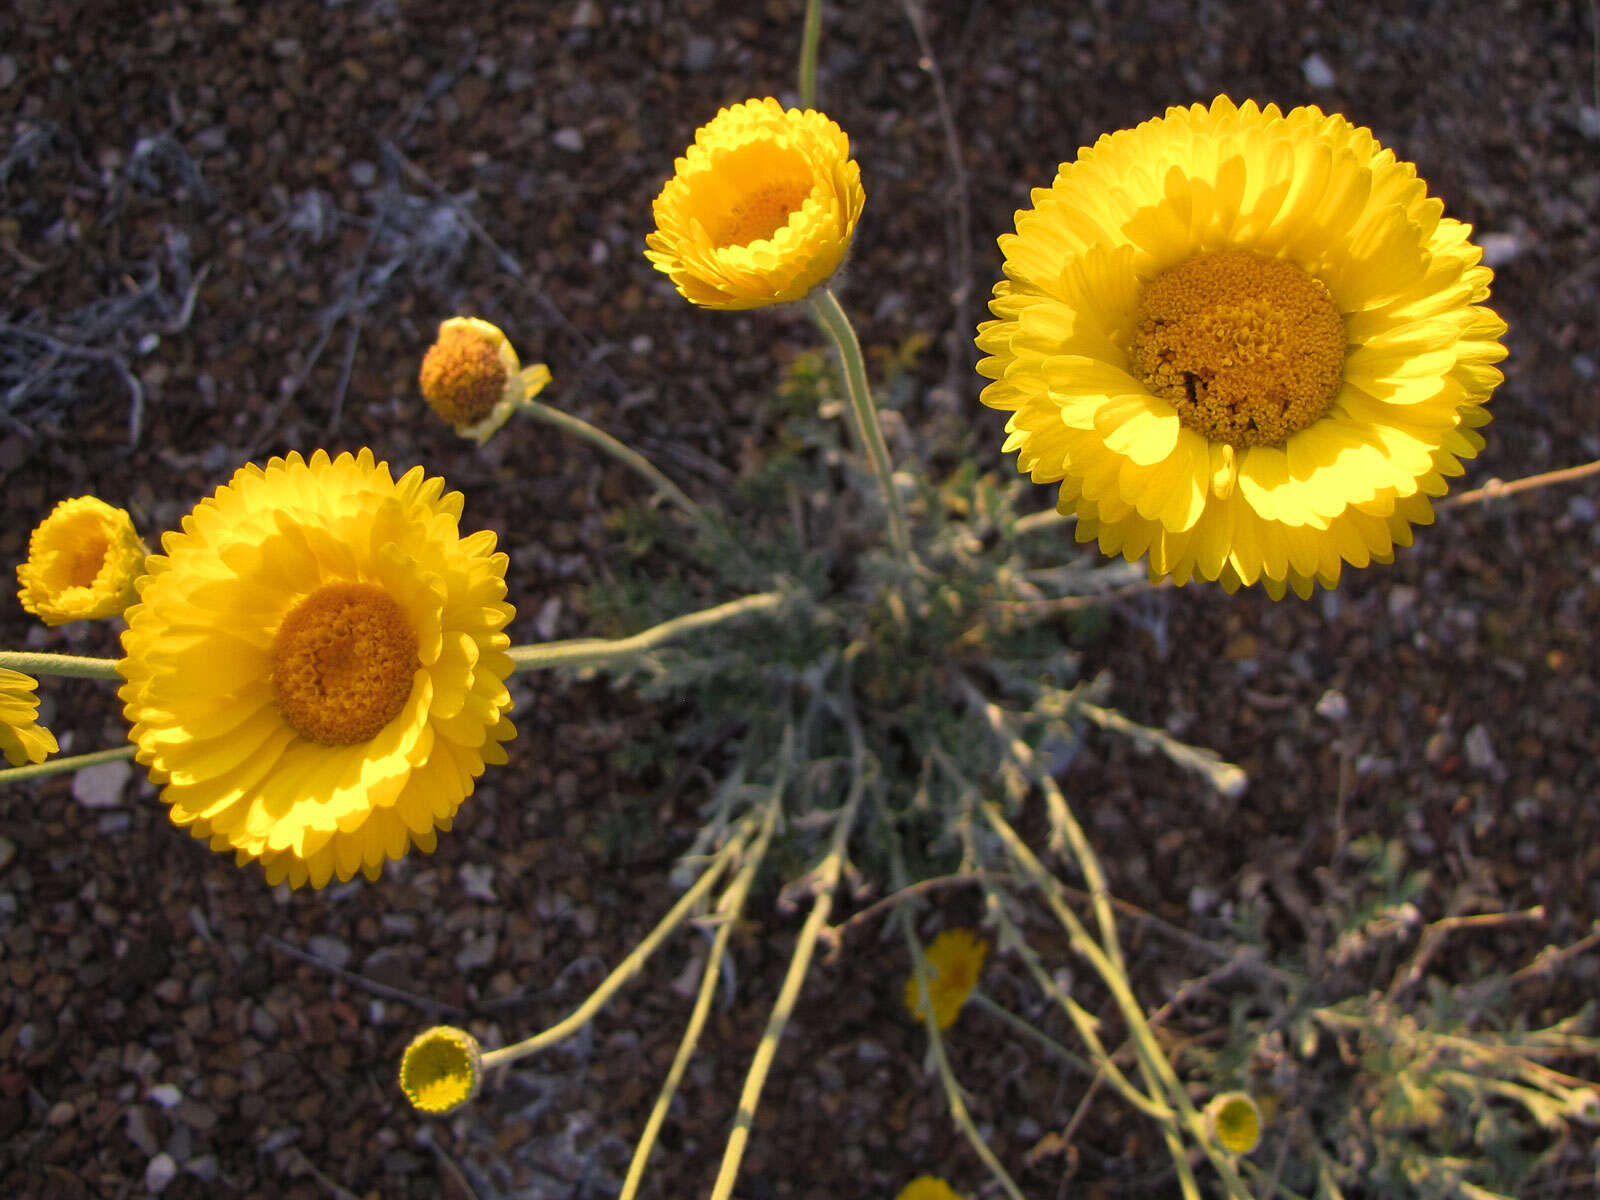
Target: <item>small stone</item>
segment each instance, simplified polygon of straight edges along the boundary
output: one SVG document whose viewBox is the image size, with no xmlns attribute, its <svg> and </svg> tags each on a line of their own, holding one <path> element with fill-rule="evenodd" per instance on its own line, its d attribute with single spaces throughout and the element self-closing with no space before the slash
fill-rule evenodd
<svg viewBox="0 0 1600 1200">
<path fill-rule="evenodd" d="M 79 803 L 91 808 L 111 807 L 120 803 L 122 791 L 132 775 L 132 767 L 126 760 L 120 760 L 80 769 L 75 773 L 72 789 L 73 796 Z"/>
<path fill-rule="evenodd" d="M 1312 53 L 1303 60 L 1301 65 L 1307 84 L 1314 89 L 1327 89 L 1334 85 L 1336 77 L 1332 68 L 1319 53 Z"/>
<path fill-rule="evenodd" d="M 1600 108 L 1592 105 L 1582 105 L 1578 107 L 1577 126 L 1580 132 L 1585 136 L 1593 140 L 1600 141 Z"/>
<path fill-rule="evenodd" d="M 557 147 L 573 153 L 581 153 L 585 147 L 584 139 L 580 131 L 571 127 L 565 127 L 555 131 L 551 136 L 551 140 Z"/>
<path fill-rule="evenodd" d="M 76 1109 L 72 1103 L 62 1100 L 51 1107 L 46 1118 L 47 1124 L 53 1127 L 59 1127 L 70 1123 L 76 1117 Z"/>
<path fill-rule="evenodd" d="M 378 173 L 375 164 L 365 160 L 359 160 L 349 164 L 347 171 L 353 183 L 362 188 L 370 187 L 376 182 Z"/>
<path fill-rule="evenodd" d="M 1350 710 L 1348 701 L 1342 692 L 1336 689 L 1328 689 L 1314 706 L 1317 715 L 1334 722 L 1341 722 L 1347 718 Z"/>
<path fill-rule="evenodd" d="M 485 864 L 464 864 L 458 872 L 463 891 L 470 896 L 488 903 L 496 903 L 496 897 L 492 889 L 494 870 L 492 866 Z"/>
<path fill-rule="evenodd" d="M 216 1156 L 208 1154 L 195 1157 L 184 1164 L 184 1171 L 208 1183 L 215 1183 L 219 1176 L 219 1164 Z"/>
<path fill-rule="evenodd" d="M 686 41 L 682 57 L 682 64 L 685 70 L 696 72 L 703 71 L 710 67 L 714 61 L 716 48 L 714 40 L 702 35 L 692 35 Z"/>
<path fill-rule="evenodd" d="M 1519 256 L 1524 248 L 1523 241 L 1518 234 L 1510 232 L 1485 232 L 1478 235 L 1477 239 L 1483 251 L 1482 258 L 1484 265 L 1494 268 L 1501 266 Z"/>
<path fill-rule="evenodd" d="M 152 1087 L 147 1094 L 148 1098 L 164 1109 L 170 1109 L 181 1103 L 184 1098 L 183 1094 L 179 1088 L 171 1084 L 159 1084 Z"/>
<path fill-rule="evenodd" d="M 350 949 L 342 940 L 326 935 L 314 935 L 307 941 L 307 949 L 312 955 L 328 965 L 341 970 L 347 966 L 351 955 Z"/>
<path fill-rule="evenodd" d="M 162 1152 L 150 1160 L 145 1173 L 145 1186 L 150 1193 L 159 1194 L 173 1181 L 177 1174 L 177 1165 L 169 1154 Z"/>
<path fill-rule="evenodd" d="M 175 1108 L 175 1117 L 189 1127 L 203 1132 L 214 1128 L 218 1122 L 218 1116 L 213 1108 L 191 1099 L 186 1099 Z"/>
<path fill-rule="evenodd" d="M 155 1132 L 149 1111 L 141 1106 L 128 1109 L 125 1119 L 125 1132 L 130 1142 L 144 1154 L 152 1156 L 160 1150 L 160 1141 Z"/>
<path fill-rule="evenodd" d="M 16 853 L 16 844 L 9 839 L 0 836 L 0 870 L 4 869 L 13 859 Z"/>
<path fill-rule="evenodd" d="M 9 89 L 16 81 L 19 71 L 16 59 L 10 54 L 0 56 L 0 89 Z"/>
<path fill-rule="evenodd" d="M 494 960 L 497 948 L 497 935 L 487 934 L 472 941 L 457 954 L 454 961 L 458 969 L 465 971 L 485 967 Z"/>
<path fill-rule="evenodd" d="M 1497 761 L 1490 736 L 1483 724 L 1473 725 L 1466 735 L 1463 742 L 1463 748 L 1469 765 L 1475 769 L 1486 770 L 1496 765 Z"/>
</svg>

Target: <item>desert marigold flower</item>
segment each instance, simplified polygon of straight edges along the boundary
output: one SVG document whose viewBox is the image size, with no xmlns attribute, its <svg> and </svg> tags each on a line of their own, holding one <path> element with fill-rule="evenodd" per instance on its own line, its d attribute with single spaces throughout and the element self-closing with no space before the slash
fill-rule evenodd
<svg viewBox="0 0 1600 1200">
<path fill-rule="evenodd" d="M 57 740 L 49 730 L 37 723 L 38 698 L 36 694 L 37 681 L 26 674 L 0 667 L 0 750 L 11 767 L 40 762 L 60 749 Z"/>
<path fill-rule="evenodd" d="M 648 236 L 646 255 L 692 303 L 719 309 L 742 309 L 801 299 L 836 272 L 845 255 L 865 201 L 858 164 L 849 157 L 849 138 L 830 118 L 813 110 L 787 109 L 770 96 L 723 108 L 712 121 L 701 127 L 653 205 L 657 230 Z"/>
<path fill-rule="evenodd" d="M 966 929 L 957 928 L 941 932 L 928 947 L 926 954 L 930 975 L 928 983 L 937 1027 L 941 1031 L 950 1027 L 976 986 L 988 949 L 987 942 Z M 921 1022 L 924 1014 L 917 978 L 914 971 L 905 984 L 905 1004 L 912 1016 Z"/>
<path fill-rule="evenodd" d="M 493 532 L 459 535 L 462 497 L 416 467 L 398 480 L 366 449 L 331 460 L 325 451 L 243 467 L 163 539 L 163 554 L 151 556 L 123 637 L 122 697 L 138 759 L 162 788 L 172 821 L 244 862 L 259 859 L 269 882 L 319 887 L 362 871 L 372 880 L 413 843 L 430 852 L 487 764 L 507 761 L 501 743 L 511 738 L 507 625 L 514 611 L 504 600 L 506 555 L 496 552 Z"/>
<path fill-rule="evenodd" d="M 1219 1144 L 1231 1153 L 1240 1155 L 1249 1154 L 1259 1144 L 1262 1124 L 1260 1112 L 1250 1096 L 1241 1091 L 1217 1095 L 1207 1106 L 1204 1114 L 1207 1126 Z"/>
<path fill-rule="evenodd" d="M 134 598 L 134 583 L 142 570 L 147 552 L 127 512 L 90 495 L 61 501 L 30 536 L 27 562 L 18 565 L 19 597 L 24 608 L 52 626 L 83 619 L 117 616 Z"/>
<path fill-rule="evenodd" d="M 400 1086 L 413 1107 L 428 1114 L 441 1115 L 456 1110 L 475 1096 L 481 1085 L 482 1069 L 482 1052 L 478 1041 L 463 1029 L 438 1025 L 425 1031 L 410 1042 L 403 1053 L 399 1076 Z"/>
<path fill-rule="evenodd" d="M 1006 269 L 978 335 L 986 405 L 1011 412 L 1005 446 L 1037 483 L 1060 483 L 1059 511 L 1078 516 L 1076 537 L 1134 562 L 1147 554 L 1150 578 L 1220 580 L 1227 590 L 1260 582 L 1275 597 L 1337 584 L 1343 563 L 1387 562 L 1433 514 L 1430 501 L 1479 449 L 1506 325 L 1483 304 L 1492 278 L 1465 224 L 1445 217 L 1414 168 L 1343 117 L 1305 106 L 1288 112 L 1218 98 L 1098 139 L 1017 214 L 1017 232 L 1000 238 Z"/>
<path fill-rule="evenodd" d="M 931 1176 L 922 1176 L 910 1182 L 898 1193 L 896 1200 L 963 1200 L 943 1179 Z"/>
<path fill-rule="evenodd" d="M 435 342 L 425 354 L 419 373 L 419 384 L 426 403 L 461 435 L 483 442 L 504 423 L 519 404 L 539 393 L 551 380 L 550 370 L 542 363 L 523 368 L 508 338 L 497 326 L 477 318 L 451 317 L 441 324 Z"/>
</svg>

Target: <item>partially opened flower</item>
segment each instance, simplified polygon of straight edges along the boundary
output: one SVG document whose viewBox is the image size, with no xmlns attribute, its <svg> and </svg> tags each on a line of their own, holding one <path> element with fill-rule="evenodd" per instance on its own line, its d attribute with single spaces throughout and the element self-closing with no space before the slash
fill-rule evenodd
<svg viewBox="0 0 1600 1200">
<path fill-rule="evenodd" d="M 801 299 L 839 269 L 865 202 L 858 164 L 849 157 L 849 139 L 831 119 L 813 110 L 787 109 L 770 96 L 723 108 L 711 122 L 701 127 L 653 205 L 657 230 L 648 236 L 646 255 L 692 303 L 719 309 L 741 309 Z"/>
<path fill-rule="evenodd" d="M 37 681 L 27 674 L 0 667 L 0 750 L 11 767 L 40 762 L 60 748 L 52 732 L 37 723 L 39 701 L 36 693 Z"/>
<path fill-rule="evenodd" d="M 425 354 L 419 373 L 419 384 L 426 403 L 461 435 L 482 442 L 502 426 L 519 404 L 537 395 L 552 380 L 549 368 L 542 363 L 523 368 L 508 338 L 497 326 L 477 318 L 453 317 L 441 323 L 435 342 Z"/>
<path fill-rule="evenodd" d="M 386 859 L 400 859 L 412 843 L 430 852 L 487 764 L 507 761 L 501 743 L 511 738 L 507 625 L 514 611 L 504 600 L 506 560 L 490 531 L 460 536 L 461 497 L 416 467 L 396 482 L 369 449 L 332 460 L 320 449 L 307 462 L 297 454 L 240 470 L 163 539 L 163 554 L 151 556 L 123 637 L 122 696 L 138 761 L 148 767 L 174 822 L 244 862 L 260 859 L 268 881 L 318 886 L 362 872 L 376 880 Z"/>
<path fill-rule="evenodd" d="M 458 1109 L 476 1095 L 481 1085 L 483 1071 L 481 1046 L 472 1035 L 456 1027 L 436 1026 L 425 1031 L 410 1042 L 403 1053 L 399 1082 L 409 1102 L 418 1110 L 433 1115 L 443 1115 Z"/>
<path fill-rule="evenodd" d="M 1467 225 L 1445 217 L 1415 169 L 1343 117 L 1305 106 L 1287 113 L 1219 98 L 1099 139 L 1017 215 L 1017 232 L 1000 238 L 1006 267 L 978 336 L 986 405 L 1011 412 L 1005 446 L 1037 483 L 1060 483 L 1059 511 L 1077 516 L 1077 538 L 1134 561 L 1147 555 L 1150 577 L 1219 579 L 1228 590 L 1260 582 L 1275 597 L 1337 584 L 1343 563 L 1387 562 L 1432 515 L 1431 501 L 1479 450 L 1506 326 L 1484 303 L 1491 278 Z"/>
<path fill-rule="evenodd" d="M 1204 1114 L 1207 1127 L 1218 1143 L 1231 1153 L 1242 1155 L 1251 1153 L 1260 1143 L 1262 1121 L 1260 1111 L 1252 1098 L 1244 1092 L 1232 1092 L 1218 1095 L 1207 1105 Z"/>
<path fill-rule="evenodd" d="M 147 552 L 127 512 L 90 495 L 61 501 L 30 536 L 27 561 L 17 567 L 20 601 L 26 610 L 53 626 L 81 619 L 117 616 L 134 598 L 134 582 L 142 570 Z"/>
<path fill-rule="evenodd" d="M 942 931 L 928 947 L 926 954 L 929 971 L 928 987 L 937 1027 L 942 1032 L 953 1024 L 977 983 L 988 949 L 988 943 L 965 928 Z M 912 1016 L 919 1021 L 925 1016 L 919 984 L 914 971 L 905 984 L 905 1004 Z"/>
<path fill-rule="evenodd" d="M 896 1200 L 961 1200 L 960 1196 L 942 1179 L 931 1176 L 922 1176 L 910 1182 L 898 1193 Z"/>
</svg>

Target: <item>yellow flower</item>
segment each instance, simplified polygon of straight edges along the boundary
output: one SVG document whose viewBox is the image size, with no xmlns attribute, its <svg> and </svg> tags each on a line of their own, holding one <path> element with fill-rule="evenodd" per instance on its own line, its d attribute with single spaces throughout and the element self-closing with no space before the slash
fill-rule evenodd
<svg viewBox="0 0 1600 1200">
<path fill-rule="evenodd" d="M 963 1200 L 960 1196 L 952 1190 L 946 1182 L 936 1177 L 922 1176 L 907 1184 L 897 1196 L 895 1200 Z"/>
<path fill-rule="evenodd" d="M 1256 1105 L 1249 1095 L 1242 1092 L 1219 1094 L 1207 1105 L 1204 1115 L 1208 1127 L 1218 1143 L 1231 1153 L 1240 1155 L 1249 1154 L 1259 1144 L 1261 1131 L 1261 1115 Z"/>
<path fill-rule="evenodd" d="M 481 1085 L 482 1053 L 479 1042 L 465 1031 L 455 1027 L 439 1026 L 424 1031 L 410 1042 L 403 1053 L 398 1081 L 407 1098 L 416 1109 L 434 1115 L 442 1115 L 458 1109 L 476 1095 Z"/>
<path fill-rule="evenodd" d="M 770 96 L 722 109 L 712 121 L 701 127 L 652 207 L 658 230 L 647 237 L 647 256 L 692 303 L 719 309 L 742 309 L 801 299 L 832 275 L 843 260 L 865 201 L 858 164 L 849 157 L 849 139 L 831 119 L 813 110 L 785 109 Z"/>
<path fill-rule="evenodd" d="M 926 953 L 930 973 L 929 990 L 937 1026 L 940 1031 L 950 1028 L 975 987 L 987 953 L 987 942 L 975 936 L 970 930 L 957 928 L 940 933 L 929 946 Z M 914 971 L 905 984 L 905 1003 L 912 1016 L 920 1022 L 924 1014 L 917 978 Z"/>
<path fill-rule="evenodd" d="M 539 363 L 521 369 L 517 354 L 501 329 L 479 318 L 453 317 L 441 323 L 436 339 L 425 355 L 419 373 L 419 386 L 428 405 L 461 435 L 482 443 L 503 425 L 518 405 L 538 394 L 552 380 L 548 366 Z"/>
<path fill-rule="evenodd" d="M 1432 522 L 1431 502 L 1479 449 L 1506 325 L 1483 303 L 1492 280 L 1466 225 L 1446 217 L 1414 169 L 1343 117 L 1305 106 L 1287 113 L 1219 98 L 1105 137 L 1065 165 L 1000 241 L 1006 267 L 978 336 L 986 405 L 1011 412 L 1005 446 L 1037 483 L 1060 483 L 1059 511 L 1078 516 L 1076 537 L 1134 561 L 1147 554 L 1150 577 L 1219 579 L 1228 590 L 1261 582 L 1273 597 L 1336 585 L 1343 563 L 1389 562 L 1416 525 Z"/>
<path fill-rule="evenodd" d="M 61 501 L 30 536 L 28 559 L 17 567 L 22 606 L 52 627 L 75 620 L 116 616 L 134 599 L 134 582 L 142 570 L 147 552 L 128 513 L 89 495 Z"/>
<path fill-rule="evenodd" d="M 386 859 L 400 859 L 412 842 L 430 853 L 487 764 L 507 761 L 501 743 L 511 738 L 507 625 L 514 611 L 504 600 L 507 557 L 496 552 L 493 532 L 459 535 L 462 497 L 416 467 L 398 480 L 365 449 L 331 460 L 325 451 L 244 467 L 168 534 L 139 582 L 139 603 L 127 612 L 121 691 L 138 761 L 148 767 L 174 822 L 244 862 L 259 858 L 268 881 L 322 887 L 334 876 L 377 878 Z"/>
<path fill-rule="evenodd" d="M 37 681 L 28 675 L 5 668 L 0 668 L 0 751 L 11 766 L 21 766 L 27 763 L 38 763 L 60 749 L 55 736 L 46 728 L 37 723 L 38 699 L 36 693 Z"/>
</svg>

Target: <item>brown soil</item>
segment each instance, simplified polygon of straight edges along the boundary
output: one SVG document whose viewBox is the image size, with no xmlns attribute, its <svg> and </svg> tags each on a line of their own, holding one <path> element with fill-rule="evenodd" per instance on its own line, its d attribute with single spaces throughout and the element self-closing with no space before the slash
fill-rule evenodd
<svg viewBox="0 0 1600 1200">
<path fill-rule="evenodd" d="M 293 449 L 371 447 L 401 467 L 420 462 L 466 493 L 467 525 L 496 529 L 511 554 L 519 640 L 587 633 L 579 590 L 620 552 L 606 513 L 634 495 L 621 471 L 530 425 L 478 454 L 423 413 L 412 381 L 437 320 L 460 311 L 492 318 L 557 379 L 549 397 L 640 446 L 706 500 L 760 451 L 779 365 L 815 339 L 801 314 L 691 311 L 641 256 L 653 196 L 698 123 L 748 95 L 792 97 L 802 0 L 456 5 L 385 1 L 89 5 L 17 0 L 0 21 L 1 482 L 7 500 L 0 561 L 19 561 L 29 529 L 57 499 L 93 490 L 159 532 L 244 462 Z M 582 1197 L 612 1195 L 688 1010 L 679 979 L 704 942 L 682 937 L 580 1039 L 511 1071 L 465 1116 L 417 1120 L 393 1083 L 400 1048 L 440 1015 L 508 1041 L 563 1016 L 661 912 L 705 782 L 625 770 L 629 740 L 673 714 L 601 686 L 520 680 L 512 766 L 488 775 L 435 856 L 415 856 L 381 881 L 282 896 L 173 828 L 142 779 L 104 808 L 83 805 L 66 778 L 0 795 L 0 835 L 16 849 L 0 873 L 0 1171 L 14 1196 L 137 1197 L 175 1166 L 163 1197 Z M 928 73 L 900 5 L 828 5 L 821 103 L 850 132 L 869 196 L 844 295 L 869 347 L 953 331 L 924 357 L 908 416 L 971 423 L 999 468 L 1000 418 L 978 406 L 969 335 L 1000 262 L 994 238 L 1081 143 L 1216 92 L 1336 109 L 1373 128 L 1488 245 L 1513 352 L 1469 486 L 1600 457 L 1600 118 L 1591 5 L 1187 4 L 1131 5 L 929 4 L 928 26 L 965 160 L 971 243 L 953 256 L 958 190 Z M 1546 905 L 1543 924 L 1482 943 L 1477 971 L 1514 968 L 1546 941 L 1572 941 L 1600 912 L 1599 723 L 1600 499 L 1593 481 L 1452 512 L 1411 551 L 1308 604 L 1192 587 L 1126 603 L 1084 647 L 1086 671 L 1112 670 L 1118 707 L 1240 762 L 1254 782 L 1240 802 L 1209 801 L 1190 775 L 1098 736 L 1066 780 L 1121 896 L 1199 932 L 1265 876 L 1292 894 L 1359 832 L 1400 839 L 1435 876 L 1427 916 L 1470 880 L 1484 908 Z M 780 1052 L 740 1185 L 744 1198 L 888 1197 L 925 1170 L 975 1195 L 984 1172 L 948 1121 L 900 1002 L 904 949 L 873 924 L 813 973 Z M 662 1140 L 652 1197 L 706 1194 L 742 1075 L 798 926 L 761 897 L 736 944 L 731 1002 L 717 1010 Z M 1027 1152 L 1071 1114 L 1083 1087 L 975 1012 L 954 1028 L 954 1058 L 979 1120 L 1030 1196 L 1062 1195 L 1064 1157 Z M 1089 1195 L 1166 1194 L 1156 1141 L 1105 1098 L 1080 1136 L 1079 1186 Z M 75 751 L 120 743 L 126 732 L 109 687 L 49 682 L 46 717 Z M 0 605 L 0 644 L 110 655 L 117 631 L 105 622 L 48 631 Z M 1156 1004 L 1196 965 L 1152 938 L 1132 952 L 1141 993 Z M 996 960 L 985 986 L 1044 1020 L 1013 967 Z M 308 956 L 424 999 L 389 999 Z M 938 921 L 975 920 L 974 898 L 951 894 Z M 1342 721 L 1313 712 L 1330 689 L 1349 703 Z"/>
</svg>

